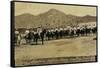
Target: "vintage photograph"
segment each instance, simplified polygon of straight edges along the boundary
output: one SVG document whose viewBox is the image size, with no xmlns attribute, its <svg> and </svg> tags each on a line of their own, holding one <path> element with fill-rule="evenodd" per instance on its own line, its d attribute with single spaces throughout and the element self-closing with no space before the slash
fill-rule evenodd
<svg viewBox="0 0 100 68">
<path fill-rule="evenodd" d="M 13 50 L 12 51 L 13 59 L 12 64 L 14 64 L 14 66 L 28 66 L 33 65 L 31 66 L 40 65 L 61 64 L 81 63 L 96 62 L 97 60 L 97 18 L 97 6 L 87 5 L 81 5 L 69 4 L 51 3 L 34 2 L 12 1 L 11 3 L 13 4 L 11 8 L 13 12 L 11 17 L 13 26 L 11 29 L 12 29 L 12 36 L 13 40 L 11 40 L 12 44 L 11 46 Z"/>
</svg>

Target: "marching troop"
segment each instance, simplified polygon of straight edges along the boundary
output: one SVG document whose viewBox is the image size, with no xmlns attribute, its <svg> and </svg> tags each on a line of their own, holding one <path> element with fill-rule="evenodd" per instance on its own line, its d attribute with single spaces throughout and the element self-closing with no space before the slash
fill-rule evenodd
<svg viewBox="0 0 100 68">
<path fill-rule="evenodd" d="M 97 27 L 95 26 L 90 27 L 90 26 L 85 25 L 83 26 L 79 26 L 75 27 L 77 26 L 71 27 L 73 26 L 68 26 L 65 28 L 60 28 L 62 27 L 56 28 L 58 27 L 54 28 L 41 28 L 39 27 L 34 29 L 34 28 L 29 29 L 25 30 L 24 34 L 23 35 L 20 31 L 16 30 L 15 31 L 15 38 L 14 36 L 15 41 L 15 45 L 21 45 L 22 44 L 22 40 L 26 41 L 25 42 L 25 44 L 31 44 L 29 45 L 36 44 L 37 46 L 38 42 L 42 41 L 41 42 L 41 44 L 44 44 L 44 41 L 51 40 L 53 40 L 65 38 L 67 39 L 68 38 L 78 37 L 83 36 L 87 36 L 91 35 L 96 34 L 97 30 Z"/>
</svg>

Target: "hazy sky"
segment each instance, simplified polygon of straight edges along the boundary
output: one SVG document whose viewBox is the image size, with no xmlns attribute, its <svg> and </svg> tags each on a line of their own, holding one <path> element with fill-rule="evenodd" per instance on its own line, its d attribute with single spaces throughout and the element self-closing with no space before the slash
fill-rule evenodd
<svg viewBox="0 0 100 68">
<path fill-rule="evenodd" d="M 37 14 L 43 13 L 51 9 L 56 9 L 65 13 L 66 14 L 71 14 L 79 16 L 89 15 L 96 16 L 96 7 L 92 7 L 80 6 L 76 6 L 66 5 L 62 5 L 48 4 L 34 3 L 29 3 L 23 2 L 25 3 L 21 2 L 16 2 L 15 5 L 15 15 L 20 15 L 25 13 L 29 13 L 35 15 L 39 15 Z"/>
</svg>

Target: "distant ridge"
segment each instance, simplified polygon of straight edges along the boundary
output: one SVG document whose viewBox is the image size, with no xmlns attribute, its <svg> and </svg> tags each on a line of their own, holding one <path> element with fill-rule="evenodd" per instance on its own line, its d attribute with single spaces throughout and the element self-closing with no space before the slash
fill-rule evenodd
<svg viewBox="0 0 100 68">
<path fill-rule="evenodd" d="M 58 10 L 54 9 L 50 9 L 50 10 L 44 13 L 37 15 L 37 16 L 27 13 L 21 15 L 15 16 L 15 28 L 34 28 L 42 26 L 45 27 L 54 27 L 52 28 L 57 27 L 67 26 L 67 25 L 80 23 L 95 22 L 96 21 L 96 17 L 94 16 L 87 15 L 85 16 L 80 17 L 82 16 L 77 16 L 69 14 L 67 15 L 64 13 Z"/>
</svg>

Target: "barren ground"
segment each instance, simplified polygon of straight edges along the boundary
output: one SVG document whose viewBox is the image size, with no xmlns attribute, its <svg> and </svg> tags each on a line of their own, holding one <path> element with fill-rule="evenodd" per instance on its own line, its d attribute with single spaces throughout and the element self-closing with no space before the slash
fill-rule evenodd
<svg viewBox="0 0 100 68">
<path fill-rule="evenodd" d="M 32 60 L 42 58 L 46 58 L 61 57 L 66 57 L 81 56 L 95 56 L 96 54 L 96 40 L 94 40 L 92 39 L 96 36 L 89 36 L 87 37 L 79 37 L 67 39 L 63 39 L 55 40 L 46 41 L 45 40 L 44 45 L 20 45 L 20 47 L 15 47 L 15 63 L 17 66 L 24 65 L 30 65 L 31 62 L 29 63 L 25 61 Z"/>
</svg>

